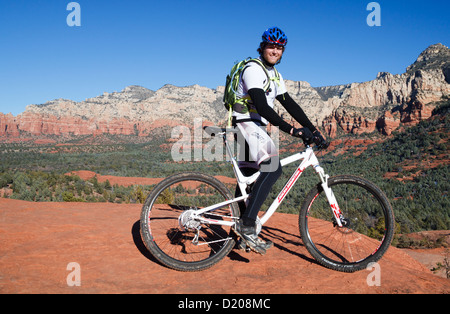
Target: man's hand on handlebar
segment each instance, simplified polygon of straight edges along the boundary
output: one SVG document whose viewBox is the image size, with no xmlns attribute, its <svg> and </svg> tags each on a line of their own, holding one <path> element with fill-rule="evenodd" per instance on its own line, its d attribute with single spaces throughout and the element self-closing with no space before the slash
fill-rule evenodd
<svg viewBox="0 0 450 314">
<path fill-rule="evenodd" d="M 296 137 L 302 138 L 304 142 L 308 144 L 312 143 L 313 133 L 307 128 L 293 128 L 292 133 L 293 136 Z"/>
<path fill-rule="evenodd" d="M 330 143 L 325 140 L 325 139 L 318 130 L 317 130 L 312 133 L 313 135 L 313 141 L 319 149 L 325 149 L 329 147 Z"/>
<path fill-rule="evenodd" d="M 324 137 L 322 136 L 318 130 L 312 132 L 307 128 L 294 128 L 292 132 L 292 135 L 296 137 L 302 138 L 305 143 L 309 145 L 310 144 L 315 143 L 318 148 L 321 149 L 327 149 L 330 143 L 326 141 Z"/>
</svg>

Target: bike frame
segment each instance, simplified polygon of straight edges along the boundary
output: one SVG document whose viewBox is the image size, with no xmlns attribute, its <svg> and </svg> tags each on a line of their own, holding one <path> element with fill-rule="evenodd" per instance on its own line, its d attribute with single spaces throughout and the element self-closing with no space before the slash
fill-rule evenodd
<svg viewBox="0 0 450 314">
<path fill-rule="evenodd" d="M 325 174 L 324 170 L 319 164 L 319 162 L 312 148 L 306 144 L 306 150 L 301 153 L 297 153 L 281 160 L 280 163 L 282 167 L 300 160 L 302 161 L 264 215 L 259 219 L 261 224 L 264 225 L 278 208 L 298 180 L 305 169 L 312 166 L 319 177 L 321 181 L 321 185 L 325 193 L 338 226 L 342 227 L 341 219 L 342 215 L 335 197 L 330 187 L 328 187 L 328 182 L 329 175 Z M 202 217 L 201 215 L 214 210 L 218 209 L 236 202 L 245 201 L 248 199 L 249 195 L 246 190 L 246 187 L 256 181 L 260 174 L 260 171 L 251 176 L 245 177 L 240 170 L 230 147 L 227 142 L 225 131 L 219 132 L 215 135 L 222 136 L 226 147 L 227 153 L 229 155 L 237 181 L 242 196 L 203 208 L 194 212 L 195 219 L 202 223 L 222 225 L 233 227 L 238 217 L 232 217 L 233 221 L 218 220 Z"/>
</svg>

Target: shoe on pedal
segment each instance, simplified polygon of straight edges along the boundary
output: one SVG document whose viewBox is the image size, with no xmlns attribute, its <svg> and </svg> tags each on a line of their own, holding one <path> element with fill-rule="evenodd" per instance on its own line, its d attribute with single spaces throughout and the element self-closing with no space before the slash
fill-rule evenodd
<svg viewBox="0 0 450 314">
<path fill-rule="evenodd" d="M 262 255 L 264 255 L 268 249 L 272 247 L 273 243 L 270 241 L 266 241 L 259 239 L 256 233 L 256 228 L 253 226 L 245 226 L 241 220 L 235 224 L 233 229 L 238 236 L 241 237 L 242 241 L 240 245 L 243 249 L 243 243 L 247 246 L 252 250 Z"/>
</svg>

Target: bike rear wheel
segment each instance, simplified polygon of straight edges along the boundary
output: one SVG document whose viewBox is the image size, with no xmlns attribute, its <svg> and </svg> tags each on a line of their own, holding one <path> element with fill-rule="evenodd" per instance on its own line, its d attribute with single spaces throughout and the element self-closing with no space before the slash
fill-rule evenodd
<svg viewBox="0 0 450 314">
<path fill-rule="evenodd" d="M 142 208 L 140 223 L 141 236 L 146 247 L 159 262 L 168 267 L 181 271 L 198 271 L 206 269 L 214 265 L 227 255 L 233 249 L 235 242 L 231 232 L 231 226 L 203 223 L 193 217 L 193 213 L 202 208 L 232 199 L 232 194 L 225 185 L 213 177 L 199 173 L 181 173 L 169 177 L 159 183 L 148 196 Z M 202 217 L 213 220 L 233 222 L 240 216 L 238 206 L 234 203 L 205 213 Z"/>
<path fill-rule="evenodd" d="M 371 263 L 377 261 L 382 257 L 389 247 L 394 234 L 394 217 L 392 208 L 386 196 L 376 185 L 369 181 L 355 176 L 344 175 L 328 178 L 328 185 L 333 191 L 343 217 L 343 226 L 339 227 L 336 222 L 327 199 L 320 183 L 308 193 L 302 205 L 299 218 L 299 227 L 302 239 L 309 253 L 323 266 L 339 271 L 352 272 L 364 269 Z"/>
</svg>

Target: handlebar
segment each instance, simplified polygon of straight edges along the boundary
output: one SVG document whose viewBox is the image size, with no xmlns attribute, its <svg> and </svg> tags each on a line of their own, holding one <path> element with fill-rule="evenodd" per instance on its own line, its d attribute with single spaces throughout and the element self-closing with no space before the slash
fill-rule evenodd
<svg viewBox="0 0 450 314">
<path fill-rule="evenodd" d="M 228 132 L 229 133 L 239 133 L 239 129 L 235 128 L 223 128 L 212 126 L 204 126 L 203 129 L 207 134 L 213 137 L 217 135 L 224 135 Z M 305 139 L 301 138 L 305 147 L 309 147 L 315 143 L 311 140 L 307 141 Z M 320 150 L 329 148 L 330 142 L 327 142 L 323 145 L 314 145 Z"/>
</svg>

